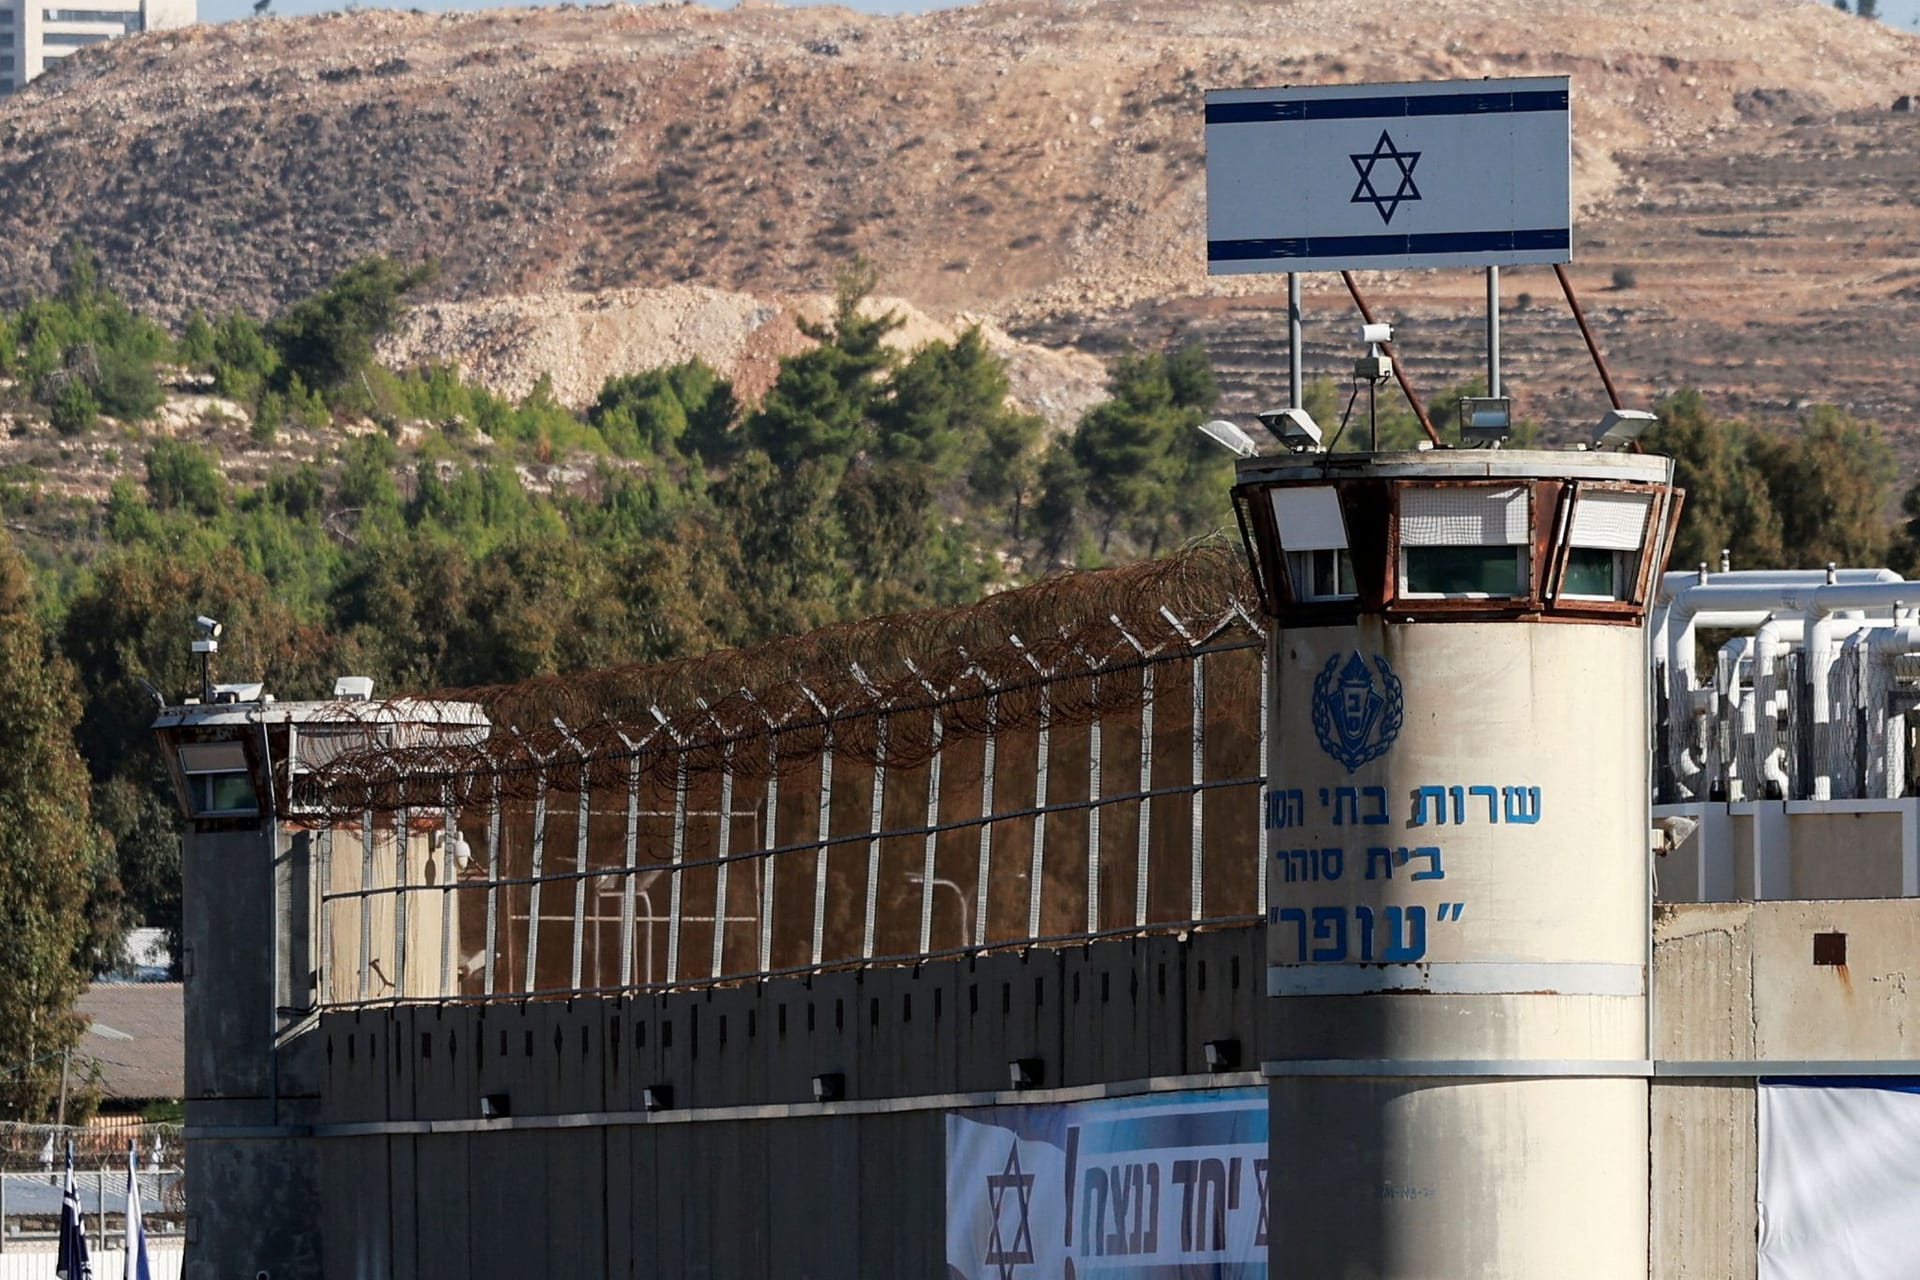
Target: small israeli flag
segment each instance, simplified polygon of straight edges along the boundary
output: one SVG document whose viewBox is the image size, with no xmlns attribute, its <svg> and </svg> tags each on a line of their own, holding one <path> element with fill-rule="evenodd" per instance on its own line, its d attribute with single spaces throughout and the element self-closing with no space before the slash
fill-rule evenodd
<svg viewBox="0 0 1920 1280">
<path fill-rule="evenodd" d="M 137 1154 L 135 1144 L 130 1141 L 128 1145 L 128 1181 L 125 1209 L 126 1233 L 124 1256 L 123 1280 L 153 1280 L 146 1244 L 137 1170 Z"/>
</svg>

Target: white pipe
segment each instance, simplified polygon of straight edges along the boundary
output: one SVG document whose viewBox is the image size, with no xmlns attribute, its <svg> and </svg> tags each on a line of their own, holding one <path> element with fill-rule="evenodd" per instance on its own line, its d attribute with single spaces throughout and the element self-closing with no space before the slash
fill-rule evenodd
<svg viewBox="0 0 1920 1280">
<path fill-rule="evenodd" d="M 1672 601 L 1687 588 L 1704 585 L 1772 585 L 1789 586 L 1824 585 L 1828 580 L 1828 570 L 1746 570 L 1713 574 L 1697 570 L 1669 571 L 1661 576 L 1650 611 L 1650 627 L 1655 636 L 1655 652 L 1660 653 L 1666 650 L 1668 612 Z M 1892 570 L 1882 569 L 1839 569 L 1834 571 L 1834 580 L 1840 583 L 1875 581 L 1898 581 L 1902 576 Z M 1700 625 L 1755 625 L 1739 623 L 1703 623 Z"/>
<path fill-rule="evenodd" d="M 1805 647 L 1812 719 L 1813 773 L 1812 798 L 1820 800 L 1832 799 L 1831 754 L 1832 720 L 1831 671 L 1838 652 L 1837 639 L 1858 627 L 1847 624 L 1861 621 L 1837 616 L 1844 609 L 1875 609 L 1889 613 L 1915 597 L 1915 583 L 1882 580 L 1868 582 L 1840 582 L 1815 588 L 1803 610 L 1808 623 Z"/>
<path fill-rule="evenodd" d="M 1868 778 L 1863 779 L 1863 794 L 1870 790 L 1882 797 L 1897 798 L 1905 791 L 1905 768 L 1895 769 L 1894 749 L 1888 729 L 1888 697 L 1894 683 L 1894 666 L 1900 659 L 1920 652 L 1920 626 L 1897 626 L 1874 629 L 1866 633 L 1867 656 L 1874 695 L 1868 705 L 1870 742 Z M 1879 769 L 1879 778 L 1872 776 L 1875 768 Z"/>
<path fill-rule="evenodd" d="M 1788 796 L 1789 778 L 1779 764 L 1776 737 L 1773 679 L 1774 667 L 1782 654 L 1803 639 L 1805 627 L 1804 620 L 1799 617 L 1769 617 L 1755 634 L 1753 695 L 1748 699 L 1748 714 L 1744 717 L 1746 732 L 1753 737 L 1756 766 L 1760 787 L 1754 799 Z M 1763 737 L 1758 730 L 1763 718 L 1768 730 Z"/>
<path fill-rule="evenodd" d="M 1787 611 L 1813 613 L 1822 599 L 1832 601 L 1828 610 L 1871 603 L 1870 599 L 1857 600 L 1847 593 L 1859 590 L 1915 593 L 1916 588 L 1888 569 L 1856 569 L 1848 570 L 1769 571 L 1720 575 L 1718 579 L 1696 574 L 1693 584 L 1676 589 L 1656 626 L 1664 635 L 1669 695 L 1669 751 L 1676 783 L 1685 795 L 1696 795 L 1700 766 L 1688 750 L 1692 732 L 1691 692 L 1695 684 L 1694 642 L 1697 625 L 1759 626 L 1774 612 Z"/>
<path fill-rule="evenodd" d="M 1708 738 L 1706 755 L 1706 768 L 1710 778 L 1717 777 L 1725 781 L 1725 799 L 1736 800 L 1734 783 L 1743 777 L 1738 767 L 1740 755 L 1742 707 L 1747 700 L 1742 698 L 1741 664 L 1750 659 L 1754 645 L 1753 636 L 1735 636 L 1720 647 L 1715 667 L 1715 686 L 1718 697 L 1717 733 Z"/>
</svg>

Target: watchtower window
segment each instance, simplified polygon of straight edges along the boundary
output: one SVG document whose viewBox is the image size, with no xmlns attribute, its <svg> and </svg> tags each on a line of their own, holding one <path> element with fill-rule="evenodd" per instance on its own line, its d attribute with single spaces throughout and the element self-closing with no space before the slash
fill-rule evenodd
<svg viewBox="0 0 1920 1280">
<path fill-rule="evenodd" d="M 1282 487 L 1270 491 L 1278 538 L 1286 554 L 1290 590 L 1297 601 L 1353 598 L 1357 593 L 1345 524 L 1337 493 L 1331 485 Z"/>
<path fill-rule="evenodd" d="M 190 807 L 195 816 L 251 815 L 258 813 L 258 803 L 252 775 L 242 743 L 235 741 L 181 745 L 178 750 L 180 766 L 186 785 Z"/>
<path fill-rule="evenodd" d="M 1529 491 L 1521 487 L 1448 486 L 1408 486 L 1400 492 L 1399 527 L 1402 596 L 1475 598 L 1523 596 L 1529 594 L 1531 529 Z"/>
<path fill-rule="evenodd" d="M 1653 500 L 1650 494 L 1609 491 L 1584 491 L 1577 495 L 1568 537 L 1569 546 L 1560 584 L 1560 596 L 1573 598 L 1627 600 L 1633 596 L 1644 538 Z"/>
</svg>

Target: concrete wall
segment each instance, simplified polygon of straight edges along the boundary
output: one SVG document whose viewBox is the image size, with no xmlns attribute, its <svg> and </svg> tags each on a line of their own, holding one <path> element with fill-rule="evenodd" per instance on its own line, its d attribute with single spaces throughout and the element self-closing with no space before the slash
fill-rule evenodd
<svg viewBox="0 0 1920 1280">
<path fill-rule="evenodd" d="M 449 1276 L 937 1276 L 944 1270 L 944 1112 L 954 1107 L 1058 1097 L 1058 1091 L 1247 1084 L 1271 1040 L 1263 1034 L 1264 931 L 1250 928 L 1090 944 L 645 998 L 366 1010 L 327 1015 L 309 1035 L 326 1070 L 313 1141 L 319 1162 L 315 1198 L 328 1280 Z M 1242 1073 L 1208 1077 L 1201 1046 L 1208 1040 L 1240 1041 Z M 1008 1062 L 1037 1058 L 1044 1073 L 1038 1093 L 1010 1092 Z M 815 1104 L 811 1078 L 827 1072 L 845 1076 L 844 1101 Z M 671 1088 L 671 1109 L 647 1113 L 644 1090 Z M 511 1111 L 505 1119 L 481 1119 L 483 1097 Z"/>
<path fill-rule="evenodd" d="M 1661 907 L 1656 916 L 1654 1051 L 1665 1072 L 1652 1089 L 1652 1275 L 1659 1280 L 1744 1280 L 1757 1274 L 1757 1162 L 1755 1075 L 1825 1074 L 1829 1071 L 1875 1074 L 1875 1063 L 1886 1060 L 1885 1075 L 1909 1074 L 1920 1051 L 1920 1029 L 1910 1025 L 1907 987 L 1915 956 L 1920 956 L 1920 910 L 1911 900 L 1699 904 Z M 1816 963 L 1815 936 L 1843 935 L 1845 963 Z M 1820 958 L 1833 959 L 1840 944 L 1828 940 Z"/>
</svg>

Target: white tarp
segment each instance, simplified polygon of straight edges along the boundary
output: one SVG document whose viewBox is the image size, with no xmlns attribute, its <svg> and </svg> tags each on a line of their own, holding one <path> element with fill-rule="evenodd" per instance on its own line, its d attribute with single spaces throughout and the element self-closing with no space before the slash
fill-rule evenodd
<svg viewBox="0 0 1920 1280">
<path fill-rule="evenodd" d="M 1208 267 L 1210 274 L 1431 266 L 1472 266 L 1571 261 L 1571 171 L 1569 81 L 1565 76 L 1512 79 L 1214 91 L 1206 96 Z"/>
<path fill-rule="evenodd" d="M 1267 1275 L 1267 1096 L 1262 1088 L 1199 1091 L 1072 1103 L 996 1107 L 949 1113 L 947 1120 L 947 1275 L 953 1280 L 1007 1280 L 1011 1277 L 1206 1275 L 1211 1280 L 1263 1280 Z"/>
<path fill-rule="evenodd" d="M 1920 1080 L 1865 1079 L 1763 1084 L 1759 1088 L 1759 1280 L 1903 1280 L 1920 1276 Z"/>
</svg>

